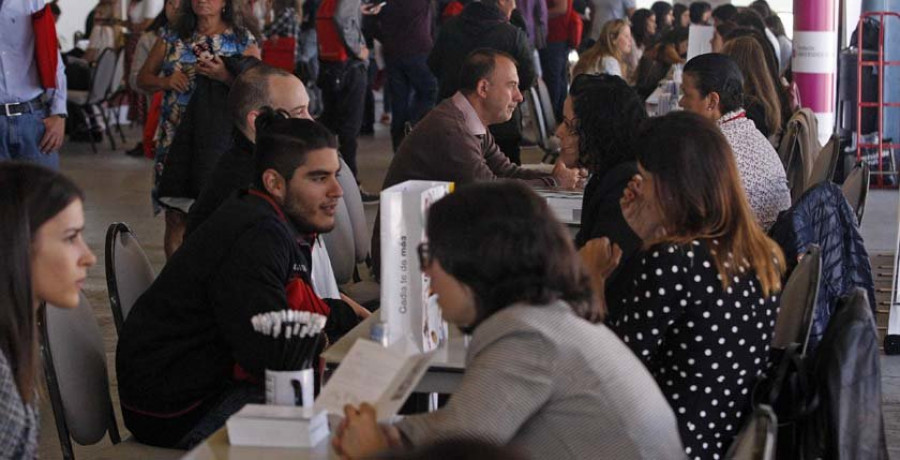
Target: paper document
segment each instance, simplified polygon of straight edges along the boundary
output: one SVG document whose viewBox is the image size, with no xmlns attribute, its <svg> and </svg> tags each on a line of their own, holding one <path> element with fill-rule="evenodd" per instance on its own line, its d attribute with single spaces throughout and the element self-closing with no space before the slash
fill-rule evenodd
<svg viewBox="0 0 900 460">
<path fill-rule="evenodd" d="M 387 420 L 395 415 L 426 371 L 435 355 L 435 352 L 408 355 L 396 348 L 386 348 L 375 342 L 359 338 L 355 343 L 324 387 L 315 403 L 315 408 L 339 415 L 343 415 L 343 407 L 348 404 L 356 406 L 364 402 L 375 406 L 379 420 Z"/>
<path fill-rule="evenodd" d="M 548 205 L 556 216 L 563 224 L 580 225 L 583 200 L 583 191 L 566 191 L 550 189 L 538 188 L 534 190 L 542 197 L 547 200 Z"/>
<path fill-rule="evenodd" d="M 715 29 L 713 26 L 706 26 L 694 25 L 692 24 L 689 29 L 689 37 L 687 59 L 689 60 L 698 55 L 712 53 L 712 48 L 711 41 L 714 35 Z"/>
</svg>

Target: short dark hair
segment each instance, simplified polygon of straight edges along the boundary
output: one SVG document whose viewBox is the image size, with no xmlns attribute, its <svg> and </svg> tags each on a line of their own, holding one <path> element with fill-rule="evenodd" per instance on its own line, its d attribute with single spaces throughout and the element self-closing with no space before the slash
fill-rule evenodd
<svg viewBox="0 0 900 460">
<path fill-rule="evenodd" d="M 766 29 L 765 23 L 763 17 L 756 11 L 752 9 L 746 8 L 739 11 L 732 18 L 733 22 L 740 26 L 750 27 L 764 34 Z"/>
<path fill-rule="evenodd" d="M 728 22 L 732 21 L 734 16 L 738 13 L 738 8 L 731 4 L 725 4 L 717 7 L 712 11 L 712 16 L 720 22 Z"/>
<path fill-rule="evenodd" d="M 764 19 L 768 18 L 774 14 L 770 6 L 767 1 L 763 0 L 755 0 L 749 5 L 749 9 L 751 9 L 757 12 Z"/>
<path fill-rule="evenodd" d="M 571 236 L 553 215 L 546 202 L 522 182 L 502 180 L 465 185 L 433 204 L 428 213 L 426 232 L 432 257 L 439 262 L 443 269 L 474 292 L 477 314 L 475 326 L 498 311 L 517 303 L 543 305 L 559 300 L 566 301 L 578 315 L 591 319 L 598 319 L 601 313 L 595 310 L 587 277 L 578 258 Z"/>
<path fill-rule="evenodd" d="M 772 32 L 776 37 L 780 37 L 786 35 L 785 29 L 782 21 L 778 15 L 774 14 L 765 18 L 765 24 Z"/>
<path fill-rule="evenodd" d="M 692 24 L 697 24 L 701 22 L 705 13 L 711 11 L 712 9 L 711 5 L 707 2 L 703 1 L 697 1 L 691 3 L 689 7 L 689 12 L 690 20 Z"/>
<path fill-rule="evenodd" d="M 712 92 L 719 93 L 721 112 L 724 114 L 738 109 L 743 106 L 743 75 L 737 63 L 729 56 L 718 53 L 701 54 L 693 58 L 686 63 L 683 70 L 684 74 L 689 75 L 695 80 L 697 89 L 703 98 Z"/>
<path fill-rule="evenodd" d="M 312 120 L 305 119 L 291 118 L 287 112 L 266 106 L 262 108 L 256 120 L 255 125 L 257 133 L 255 149 L 256 165 L 255 185 L 258 189 L 263 189 L 262 176 L 266 170 L 272 169 L 279 173 L 286 181 L 290 181 L 296 169 L 305 162 L 306 154 L 311 151 L 326 148 L 337 149 L 337 142 L 333 134 L 321 124 Z"/>
<path fill-rule="evenodd" d="M 259 63 L 242 72 L 234 81 L 228 96 L 228 109 L 234 123 L 241 128 L 246 128 L 246 115 L 251 111 L 273 104 L 272 98 L 276 96 L 269 93 L 269 82 L 272 77 L 294 77 L 291 73 L 279 68 Z"/>
<path fill-rule="evenodd" d="M 28 163 L 7 162 L 0 164 L 0 188 L 3 192 L 0 196 L 0 240 L 0 350 L 9 363 L 18 392 L 24 402 L 31 402 L 35 394 L 34 387 L 37 368 L 35 348 L 37 342 L 32 287 L 30 250 L 33 240 L 40 226 L 58 214 L 77 198 L 83 200 L 83 193 L 72 181 L 59 173 L 44 167 Z"/>
<path fill-rule="evenodd" d="M 639 95 L 620 77 L 603 74 L 598 75 L 580 74 L 574 80 L 570 88 L 570 94 L 576 120 L 574 128 L 579 137 L 579 161 L 594 173 L 602 175 L 620 163 L 635 160 L 634 147 L 639 126 L 647 117 L 645 106 Z"/>
<path fill-rule="evenodd" d="M 460 70 L 459 89 L 463 94 L 470 94 L 476 91 L 479 81 L 483 79 L 489 79 L 493 73 L 496 66 L 496 60 L 498 56 L 506 58 L 513 62 L 514 65 L 518 65 L 517 61 L 509 54 L 503 51 L 490 48 L 478 48 L 468 54 Z"/>
</svg>

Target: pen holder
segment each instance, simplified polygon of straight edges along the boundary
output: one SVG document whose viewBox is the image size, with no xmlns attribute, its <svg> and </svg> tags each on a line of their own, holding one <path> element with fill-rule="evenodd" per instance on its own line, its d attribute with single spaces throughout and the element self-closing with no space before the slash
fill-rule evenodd
<svg viewBox="0 0 900 460">
<path fill-rule="evenodd" d="M 314 372 L 312 368 L 294 371 L 281 371 L 265 370 L 266 404 L 273 405 L 312 407 L 314 402 L 314 393 L 313 389 L 314 381 Z"/>
</svg>

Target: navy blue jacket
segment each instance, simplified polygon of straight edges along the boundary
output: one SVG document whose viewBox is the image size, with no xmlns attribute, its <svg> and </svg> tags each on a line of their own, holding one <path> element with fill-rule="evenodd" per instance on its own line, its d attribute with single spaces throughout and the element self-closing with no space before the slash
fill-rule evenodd
<svg viewBox="0 0 900 460">
<path fill-rule="evenodd" d="M 770 231 L 771 237 L 781 245 L 788 263 L 788 268 L 792 269 L 797 260 L 797 256 L 804 253 L 810 244 L 818 244 L 822 251 L 822 281 L 817 301 L 810 338 L 810 346 L 815 347 L 824 334 L 839 298 L 849 294 L 855 286 L 866 290 L 874 317 L 875 311 L 874 283 L 869 258 L 859 231 L 856 216 L 837 185 L 829 182 L 818 185 L 804 193 L 790 209 L 782 213 Z"/>
</svg>

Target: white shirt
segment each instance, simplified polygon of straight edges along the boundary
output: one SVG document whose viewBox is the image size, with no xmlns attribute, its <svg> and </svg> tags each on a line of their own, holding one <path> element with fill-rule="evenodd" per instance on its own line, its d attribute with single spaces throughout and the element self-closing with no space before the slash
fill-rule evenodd
<svg viewBox="0 0 900 460">
<path fill-rule="evenodd" d="M 143 22 L 144 20 L 153 19 L 163 10 L 165 0 L 143 0 L 138 3 L 134 3 L 129 7 L 128 14 L 129 20 L 133 23 Z"/>
</svg>

